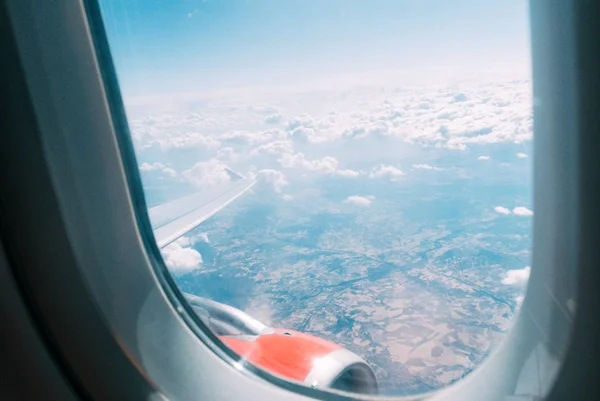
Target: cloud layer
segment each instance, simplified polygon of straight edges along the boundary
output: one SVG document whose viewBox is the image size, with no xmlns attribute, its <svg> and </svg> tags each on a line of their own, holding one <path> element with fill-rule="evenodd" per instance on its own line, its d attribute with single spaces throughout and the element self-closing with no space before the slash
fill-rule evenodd
<svg viewBox="0 0 600 401">
<path fill-rule="evenodd" d="M 369 175 L 369 177 L 374 178 L 386 178 L 392 180 L 396 180 L 400 177 L 404 176 L 406 174 L 397 167 L 391 166 L 380 165 L 380 166 L 374 169 Z"/>
<path fill-rule="evenodd" d="M 515 215 L 520 216 L 531 216 L 533 215 L 533 211 L 527 208 L 528 207 L 519 206 L 512 209 L 512 213 Z M 507 215 L 511 214 L 511 210 L 505 207 L 501 206 L 496 206 L 494 209 L 496 212 L 502 214 Z"/>
<path fill-rule="evenodd" d="M 172 243 L 161 250 L 164 262 L 171 272 L 178 275 L 186 274 L 199 269 L 202 263 L 202 258 L 199 252 L 189 247 L 182 246 L 180 241 Z"/>
<path fill-rule="evenodd" d="M 364 207 L 369 206 L 372 202 L 372 198 L 374 197 L 366 197 L 355 195 L 351 196 L 350 196 L 344 200 L 344 203 L 347 203 L 355 205 Z"/>
<path fill-rule="evenodd" d="M 495 211 L 501 214 L 503 214 L 507 215 L 511 213 L 509 209 L 501 206 L 498 206 L 494 208 Z"/>
<path fill-rule="evenodd" d="M 526 284 L 529 278 L 531 269 L 530 266 L 527 266 L 522 269 L 511 270 L 507 271 L 506 276 L 503 278 L 502 283 L 508 285 L 516 285 L 521 286 Z"/>
<path fill-rule="evenodd" d="M 519 207 L 515 207 L 512 211 L 515 215 L 522 216 L 531 216 L 533 215 L 533 211 L 525 207 L 521 206 Z"/>
</svg>

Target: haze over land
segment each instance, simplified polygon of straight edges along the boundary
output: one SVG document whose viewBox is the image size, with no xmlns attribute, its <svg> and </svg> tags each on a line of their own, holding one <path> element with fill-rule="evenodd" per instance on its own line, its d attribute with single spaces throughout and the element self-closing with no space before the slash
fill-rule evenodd
<svg viewBox="0 0 600 401">
<path fill-rule="evenodd" d="M 230 180 L 224 167 L 258 178 L 260 184 L 183 239 L 165 249 L 165 259 L 182 290 L 239 307 L 269 324 L 304 331 L 335 341 L 362 356 L 374 367 L 384 394 L 409 394 L 438 388 L 459 378 L 480 363 L 507 330 L 525 290 L 531 247 L 531 157 L 532 125 L 530 83 L 525 79 L 501 79 L 488 83 L 463 81 L 450 85 L 378 85 L 305 91 L 273 91 L 238 99 L 229 94 L 191 101 L 177 111 L 157 112 L 131 121 L 148 203 L 152 205 Z"/>
<path fill-rule="evenodd" d="M 532 103 L 527 2 L 520 0 L 485 2 L 478 0 L 283 0 L 153 0 L 124 2 L 100 1 L 135 146 L 149 207 L 228 181 L 227 167 L 260 181 L 252 190 L 184 238 L 164 249 L 164 259 L 182 290 L 236 306 L 271 325 L 304 331 L 335 341 L 362 356 L 374 367 L 383 394 L 411 394 L 438 388 L 459 379 L 476 367 L 504 336 L 523 298 L 530 269 L 532 206 Z"/>
</svg>

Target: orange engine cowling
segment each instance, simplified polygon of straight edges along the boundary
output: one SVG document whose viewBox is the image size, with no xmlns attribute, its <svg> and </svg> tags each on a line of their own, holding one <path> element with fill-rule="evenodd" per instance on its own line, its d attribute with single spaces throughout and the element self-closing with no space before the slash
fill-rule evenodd
<svg viewBox="0 0 600 401">
<path fill-rule="evenodd" d="M 236 308 L 203 298 L 186 294 L 186 298 L 198 315 L 219 337 L 229 348 L 249 362 L 265 370 L 292 380 L 298 381 L 313 387 L 335 389 L 366 394 L 377 394 L 378 388 L 374 373 L 367 363 L 356 354 L 336 344 L 314 336 L 286 329 L 274 329 L 267 326 Z"/>
</svg>

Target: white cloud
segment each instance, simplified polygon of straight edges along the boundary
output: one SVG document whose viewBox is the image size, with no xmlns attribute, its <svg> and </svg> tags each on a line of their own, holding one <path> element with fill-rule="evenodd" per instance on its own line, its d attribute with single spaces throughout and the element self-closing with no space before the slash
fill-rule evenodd
<svg viewBox="0 0 600 401">
<path fill-rule="evenodd" d="M 463 93 L 458 93 L 453 96 L 453 100 L 456 102 L 464 102 L 469 100 L 467 96 Z"/>
<path fill-rule="evenodd" d="M 515 215 L 522 216 L 531 216 L 534 214 L 533 211 L 525 207 L 519 206 L 521 207 L 516 207 L 512 210 Z"/>
<path fill-rule="evenodd" d="M 217 158 L 221 159 L 225 161 L 234 162 L 238 160 L 240 156 L 240 155 L 236 153 L 232 147 L 223 147 L 217 151 Z"/>
<path fill-rule="evenodd" d="M 144 149 L 153 146 L 157 146 L 162 150 L 198 147 L 208 149 L 215 149 L 220 145 L 220 141 L 212 133 L 214 129 L 223 126 L 223 122 L 203 114 L 195 113 L 191 113 L 187 115 L 172 115 L 164 112 L 153 115 L 131 120 L 130 124 L 132 135 L 138 148 Z"/>
<path fill-rule="evenodd" d="M 276 140 L 283 140 L 287 139 L 287 134 L 284 130 L 271 128 L 263 131 L 259 133 L 261 140 L 261 141 L 266 142 Z"/>
<path fill-rule="evenodd" d="M 490 158 L 490 156 L 480 156 L 479 155 L 478 160 L 489 160 Z"/>
<path fill-rule="evenodd" d="M 512 128 L 508 127 L 495 128 L 489 133 L 471 136 L 458 136 L 448 139 L 446 146 L 451 149 L 456 149 L 465 150 L 467 144 L 484 144 L 511 143 L 520 144 L 526 141 L 530 141 L 533 136 L 531 127 L 517 128 Z"/>
<path fill-rule="evenodd" d="M 263 169 L 256 174 L 256 178 L 261 185 L 266 185 L 270 188 L 277 193 L 281 193 L 283 187 L 289 184 L 285 178 L 285 175 L 281 171 L 270 169 Z"/>
<path fill-rule="evenodd" d="M 353 178 L 358 177 L 361 173 L 357 171 L 349 169 L 344 169 L 346 170 L 338 170 L 337 169 L 336 174 L 343 177 Z"/>
<path fill-rule="evenodd" d="M 507 215 L 511 213 L 509 209 L 505 207 L 499 206 L 498 206 L 494 208 L 495 211 L 501 214 L 503 214 Z"/>
<path fill-rule="evenodd" d="M 253 104 L 248 107 L 249 110 L 257 114 L 259 114 L 263 115 L 276 113 L 280 110 L 275 106 L 266 104 Z"/>
<path fill-rule="evenodd" d="M 317 133 L 316 129 L 317 123 L 313 117 L 307 114 L 303 114 L 300 116 L 294 118 L 287 123 L 286 131 L 288 131 L 290 138 L 296 142 L 303 142 L 314 141 L 317 137 Z"/>
<path fill-rule="evenodd" d="M 360 206 L 368 206 L 372 203 L 372 199 L 374 199 L 374 197 L 366 197 L 354 195 L 355 196 L 349 196 L 345 201 L 344 199 L 344 203 L 349 203 Z"/>
<path fill-rule="evenodd" d="M 314 128 L 308 127 L 297 127 L 289 133 L 289 137 L 296 143 L 303 143 L 310 142 L 312 138 L 316 138 L 317 134 Z"/>
<path fill-rule="evenodd" d="M 148 162 L 144 162 L 139 166 L 139 170 L 143 172 L 149 172 L 154 171 L 161 172 L 172 177 L 176 177 L 177 176 L 177 172 L 171 167 L 160 162 L 156 162 L 152 164 L 146 163 Z"/>
<path fill-rule="evenodd" d="M 285 129 L 289 133 L 289 137 L 297 143 L 321 143 L 331 141 L 340 138 L 346 127 L 340 126 L 337 114 L 329 114 L 322 118 L 314 117 L 305 113 L 289 121 Z M 319 102 L 321 99 L 314 99 L 310 102 Z"/>
<path fill-rule="evenodd" d="M 303 114 L 299 116 L 294 118 L 288 122 L 287 127 L 287 131 L 292 131 L 297 128 L 302 127 L 313 128 L 315 125 L 315 121 L 313 117 L 307 114 Z"/>
<path fill-rule="evenodd" d="M 261 145 L 254 149 L 249 153 L 252 155 L 263 154 L 276 155 L 280 155 L 286 153 L 293 153 L 293 145 L 291 141 L 287 140 L 278 140 Z"/>
<path fill-rule="evenodd" d="M 269 130 L 251 132 L 247 131 L 233 130 L 218 136 L 221 141 L 237 143 L 256 144 L 266 143 L 270 141 L 281 139 L 285 139 L 286 135 L 284 131 L 277 129 L 267 129 Z"/>
<path fill-rule="evenodd" d="M 152 164 L 146 163 L 148 162 L 144 162 L 139 166 L 140 171 L 152 171 L 159 170 L 166 167 L 165 165 L 159 162 L 156 162 Z"/>
<path fill-rule="evenodd" d="M 193 243 L 203 242 L 206 243 L 210 243 L 207 232 L 202 232 L 193 236 L 190 241 Z"/>
<path fill-rule="evenodd" d="M 182 246 L 179 241 L 176 241 L 163 248 L 161 251 L 164 261 L 166 265 L 173 274 L 184 274 L 189 273 L 200 268 L 202 262 L 202 258 L 199 252 L 191 248 Z"/>
<path fill-rule="evenodd" d="M 298 153 L 294 154 L 290 153 L 283 153 L 279 161 L 283 168 L 300 168 L 315 172 L 318 172 L 328 174 L 334 174 L 343 177 L 350 178 L 359 177 L 360 172 L 349 169 L 339 169 L 339 162 L 335 157 L 327 156 L 319 159 L 307 160 L 303 153 Z"/>
<path fill-rule="evenodd" d="M 190 245 L 192 241 L 191 240 L 189 237 L 183 236 L 174 241 L 176 243 L 180 245 L 181 247 L 185 247 Z"/>
<path fill-rule="evenodd" d="M 312 144 L 338 140 L 349 140 L 364 138 L 399 140 L 422 146 L 465 150 L 470 144 L 521 143 L 532 140 L 533 126 L 530 82 L 523 80 L 507 80 L 495 77 L 486 82 L 461 83 L 459 91 L 448 82 L 439 83 L 403 85 L 403 91 L 381 90 L 384 81 L 390 89 L 397 87 L 389 78 L 383 81 L 378 77 L 377 82 L 354 80 L 344 88 L 327 85 L 308 89 L 304 86 L 280 88 L 269 94 L 268 87 L 242 91 L 236 87 L 235 97 L 218 93 L 179 97 L 177 101 L 164 96 L 156 97 L 154 101 L 162 104 L 158 109 L 171 112 L 132 120 L 132 134 L 141 149 L 158 143 L 163 149 L 195 146 L 214 150 L 220 142 L 232 141 L 238 144 L 261 144 L 277 139 L 289 139 Z M 248 120 L 267 128 L 272 123 L 281 124 L 281 106 L 294 110 L 298 117 L 290 119 L 279 132 L 259 131 L 238 131 L 240 127 L 248 127 Z M 336 112 L 320 116 L 313 116 L 302 112 L 320 107 L 329 109 L 335 108 Z M 202 112 L 195 112 L 181 116 L 180 110 L 193 107 L 193 101 L 203 100 Z M 138 110 L 150 99 L 138 103 Z M 361 82 L 361 88 L 355 87 L 356 82 Z M 292 96 L 301 92 L 303 96 Z M 269 106 L 275 102 L 277 107 Z"/>
<path fill-rule="evenodd" d="M 176 177 L 177 175 L 177 173 L 173 168 L 167 167 L 163 169 L 162 172 L 172 177 Z"/>
<path fill-rule="evenodd" d="M 277 124 L 281 123 L 282 119 L 282 118 L 281 114 L 275 114 L 267 117 L 264 121 L 267 124 Z"/>
<path fill-rule="evenodd" d="M 512 285 L 524 285 L 529 278 L 531 269 L 530 266 L 527 266 L 522 269 L 510 270 L 506 272 L 506 276 L 502 281 L 503 284 Z"/>
<path fill-rule="evenodd" d="M 341 134 L 343 138 L 362 139 L 372 137 L 377 138 L 381 138 L 393 136 L 396 132 L 393 129 L 394 124 L 386 121 L 371 121 L 374 119 L 385 119 L 385 116 L 380 116 L 376 117 L 371 117 L 366 121 L 355 124 L 350 127 Z"/>
<path fill-rule="evenodd" d="M 171 136 L 155 139 L 152 143 L 158 144 L 164 151 L 171 148 L 183 149 L 188 148 L 193 148 L 197 147 L 211 149 L 217 148 L 221 145 L 220 141 L 210 136 L 191 132 L 193 133 L 181 133 Z"/>
<path fill-rule="evenodd" d="M 187 170 L 183 171 L 182 176 L 191 184 L 199 188 L 203 188 L 225 183 L 230 181 L 230 177 L 225 170 L 228 166 L 217 159 L 212 159 L 208 161 L 196 163 L 193 167 Z"/>
<path fill-rule="evenodd" d="M 527 158 L 528 156 L 527 154 L 523 153 L 518 153 L 515 155 L 519 158 Z"/>
<path fill-rule="evenodd" d="M 401 170 L 397 168 L 398 167 L 381 165 L 372 171 L 369 176 L 371 178 L 387 178 L 391 180 L 395 180 L 399 177 L 403 176 L 406 174 Z"/>
<path fill-rule="evenodd" d="M 453 96 L 457 95 L 445 86 L 423 87 L 416 91 L 406 90 L 391 94 L 381 107 L 381 101 L 370 103 L 379 105 L 370 109 L 364 106 L 363 111 L 345 119 L 341 113 L 337 121 L 346 121 L 345 129 L 338 129 L 343 138 L 390 137 L 425 146 L 445 147 L 450 149 L 465 150 L 469 144 L 507 143 L 522 143 L 532 139 L 532 113 L 529 83 L 522 82 L 478 84 L 464 87 L 458 98 L 468 98 L 468 104 L 454 102 Z M 393 106 L 405 104 L 402 107 Z"/>
<path fill-rule="evenodd" d="M 303 153 L 291 154 L 287 153 L 282 155 L 281 159 L 278 160 L 284 168 L 290 168 L 297 167 L 306 169 L 312 171 L 318 171 L 328 173 L 334 173 L 338 167 L 338 160 L 330 155 L 320 159 L 310 160 L 306 159 Z"/>
<path fill-rule="evenodd" d="M 412 168 L 417 169 L 429 170 L 442 171 L 443 169 L 438 167 L 432 166 L 428 164 L 414 164 L 413 163 Z"/>
<path fill-rule="evenodd" d="M 518 306 L 522 305 L 523 299 L 524 301 L 524 296 L 521 295 L 516 297 L 516 302 L 517 306 Z"/>
</svg>

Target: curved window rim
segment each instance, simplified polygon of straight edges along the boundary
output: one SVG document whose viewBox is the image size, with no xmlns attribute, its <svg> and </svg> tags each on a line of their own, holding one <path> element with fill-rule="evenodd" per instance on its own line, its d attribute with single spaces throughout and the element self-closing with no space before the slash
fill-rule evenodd
<svg viewBox="0 0 600 401">
<path fill-rule="evenodd" d="M 106 152 L 115 151 L 114 155 L 126 166 L 119 166 L 126 178 L 116 178 L 113 190 L 117 192 L 125 189 L 129 192 L 120 194 L 129 198 L 130 203 L 125 206 L 133 208 L 133 215 L 135 223 L 140 227 L 139 233 L 146 257 L 152 266 L 153 278 L 162 284 L 154 290 L 167 297 L 170 302 L 169 308 L 164 309 L 178 310 L 183 307 L 184 313 L 178 312 L 178 318 L 183 318 L 186 324 L 203 343 L 222 358 L 238 373 L 235 363 L 240 359 L 225 347 L 202 323 L 187 304 L 170 277 L 154 241 L 146 212 L 137 166 L 128 134 L 128 129 L 121 100 L 118 91 L 118 87 L 110 59 L 106 59 L 109 55 L 105 37 L 103 31 L 98 7 L 96 2 L 92 0 L 85 0 L 88 21 L 90 22 L 92 34 L 95 45 L 91 50 L 100 64 L 99 70 L 103 76 L 103 89 L 105 98 L 100 101 L 109 104 L 110 116 L 111 121 L 107 121 L 120 133 L 106 140 Z M 469 386 L 474 385 L 475 381 L 482 377 L 482 372 L 495 370 L 494 366 L 506 365 L 505 356 L 511 350 L 516 350 L 515 344 L 521 342 L 518 335 L 522 327 L 527 324 L 531 318 L 531 313 L 519 313 L 513 328 L 505 340 L 487 360 L 464 379 L 446 388 L 435 392 L 412 397 L 392 397 L 396 399 L 419 399 L 431 397 L 435 398 L 453 393 L 460 393 L 460 389 Z M 301 385 L 283 380 L 261 370 L 250 366 L 248 370 L 257 376 L 284 389 L 319 399 L 331 399 L 335 397 L 342 399 L 362 399 L 357 395 L 337 394 L 309 388 Z M 82 63 L 75 68 L 90 68 L 89 59 L 79 61 L 76 57 L 69 61 L 75 64 Z M 529 309 L 530 304 L 534 304 L 531 300 L 531 281 L 523 305 L 523 309 Z M 89 283 L 94 276 L 90 271 L 90 267 L 78 266 Z M 83 38 L 90 34 L 85 24 L 78 25 L 72 23 L 69 27 L 75 26 L 75 30 L 84 33 Z M 107 301 L 100 300 L 92 288 L 89 292 L 98 304 L 102 304 L 100 309 L 104 310 L 111 306 L 103 304 Z M 73 5 L 68 6 L 65 2 L 66 10 L 62 10 L 69 16 L 79 15 Z M 76 224 L 68 221 L 74 218 L 68 208 L 63 208 L 64 219 L 67 223 Z M 41 30 L 38 14 L 31 18 L 37 30 Z M 67 26 L 62 28 L 50 22 L 52 29 L 62 30 L 62 38 L 67 32 Z M 72 139 L 73 133 L 67 133 L 61 140 L 68 142 Z M 59 181 L 64 180 L 65 176 L 57 179 L 57 174 L 61 174 L 62 170 L 52 172 L 53 177 Z M 532 274 L 543 273 L 534 262 Z M 110 149 L 110 143 L 115 140 L 118 142 L 118 149 Z M 43 8 L 39 10 L 27 10 L 30 14 L 43 13 Z M 113 326 L 109 316 L 107 324 L 112 330 L 119 326 Z M 82 107 L 84 112 L 89 103 L 83 102 Z M 538 211 L 537 202 L 544 202 L 537 198 L 535 207 Z M 72 247 L 77 248 L 79 244 L 73 242 Z M 126 352 L 128 344 L 124 342 L 123 346 Z M 155 380 L 160 389 L 160 380 Z M 541 148 L 537 146 L 538 140 L 536 138 L 536 150 Z M 54 60 L 47 64 L 56 65 Z M 538 174 L 540 165 L 536 163 Z M 57 157 L 50 154 L 49 159 Z M 33 61 L 29 60 L 30 69 Z M 76 50 L 78 46 L 74 46 L 72 50 Z M 57 88 L 49 88 L 50 92 Z M 17 7 L 13 2 L 11 7 Z M 65 80 L 63 75 L 59 80 Z M 133 351 L 134 359 L 137 353 Z M 64 106 L 56 104 L 59 108 Z M 94 85 L 94 82 L 86 85 Z M 74 162 L 71 160 L 64 163 Z M 43 40 L 53 40 L 49 38 Z M 124 183 L 124 187 L 119 186 Z"/>
</svg>

